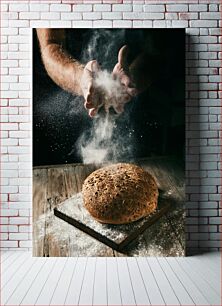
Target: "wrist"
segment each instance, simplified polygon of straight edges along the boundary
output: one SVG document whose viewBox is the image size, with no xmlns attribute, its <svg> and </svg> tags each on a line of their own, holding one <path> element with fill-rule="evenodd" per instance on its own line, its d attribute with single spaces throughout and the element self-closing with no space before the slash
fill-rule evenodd
<svg viewBox="0 0 222 306">
<path fill-rule="evenodd" d="M 76 94 L 81 96 L 85 96 L 84 95 L 82 88 L 82 80 L 84 68 L 84 65 L 80 64 L 81 63 L 74 62 L 71 68 L 70 77 L 71 75 L 72 83 L 72 94 Z"/>
</svg>

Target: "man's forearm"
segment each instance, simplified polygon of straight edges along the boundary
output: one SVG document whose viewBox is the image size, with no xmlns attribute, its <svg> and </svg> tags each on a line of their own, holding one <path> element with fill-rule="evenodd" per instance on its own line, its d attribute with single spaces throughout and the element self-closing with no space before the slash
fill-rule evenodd
<svg viewBox="0 0 222 306">
<path fill-rule="evenodd" d="M 38 29 L 37 32 L 39 40 L 42 58 L 46 71 L 56 84 L 68 91 L 74 94 L 82 95 L 83 93 L 80 84 L 81 79 L 84 67 L 83 65 L 73 58 L 67 53 L 63 47 L 64 41 L 64 33 L 58 30 L 42 29 Z"/>
<path fill-rule="evenodd" d="M 46 69 L 49 75 L 54 81 L 58 85 L 64 89 L 74 94 L 82 95 L 83 94 L 81 89 L 80 82 L 82 74 L 84 68 L 81 64 L 66 53 L 60 45 L 52 43 L 47 45 L 42 51 L 42 58 Z"/>
</svg>

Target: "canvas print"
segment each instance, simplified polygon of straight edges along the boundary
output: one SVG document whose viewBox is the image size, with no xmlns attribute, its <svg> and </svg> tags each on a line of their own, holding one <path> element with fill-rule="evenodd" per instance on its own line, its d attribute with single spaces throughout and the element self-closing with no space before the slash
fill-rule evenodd
<svg viewBox="0 0 222 306">
<path fill-rule="evenodd" d="M 185 29 L 46 29 L 33 29 L 33 256 L 104 256 L 108 257 L 123 256 L 185 256 L 185 250 L 185 70 Z"/>
</svg>

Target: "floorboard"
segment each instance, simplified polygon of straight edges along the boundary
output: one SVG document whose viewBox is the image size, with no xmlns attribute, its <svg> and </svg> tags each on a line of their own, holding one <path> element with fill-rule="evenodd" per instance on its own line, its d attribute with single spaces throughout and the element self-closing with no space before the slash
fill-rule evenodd
<svg viewBox="0 0 222 306">
<path fill-rule="evenodd" d="M 193 282 L 195 282 L 196 285 L 199 290 L 209 303 L 213 305 L 214 303 L 217 305 L 221 304 L 220 303 L 220 298 L 219 294 L 217 294 L 216 290 L 210 286 L 208 282 L 207 282 L 202 278 L 200 273 L 197 273 L 193 267 L 189 266 L 186 261 L 182 258 L 179 259 L 175 258 L 175 259 L 180 265 L 181 269 L 191 277 Z"/>
<path fill-rule="evenodd" d="M 20 267 L 23 267 L 29 257 L 30 257 L 28 253 L 24 255 L 19 257 L 15 263 L 14 261 L 6 271 L 1 270 L 2 280 L 3 280 L 1 284 L 1 290 L 2 290 L 4 286 L 8 283 L 15 274 L 19 272 L 17 271 L 22 268 Z M 15 268 L 16 266 L 16 270 Z"/>
<path fill-rule="evenodd" d="M 27 269 L 27 262 L 26 264 L 23 271 L 26 271 L 26 273 L 15 274 L 13 281 L 11 281 L 9 285 L 7 285 L 4 289 L 4 295 L 2 291 L 3 303 L 3 304 L 10 305 L 19 305 L 25 296 L 27 291 L 29 290 L 30 285 L 43 267 L 46 262 L 44 259 L 40 258 L 40 260 L 34 262 L 34 263 L 31 267 L 31 269 Z M 4 301 L 5 298 L 5 303 Z"/>
<path fill-rule="evenodd" d="M 67 297 L 67 294 L 71 284 L 72 279 L 75 269 L 77 261 L 77 258 L 71 258 L 69 257 L 66 262 L 63 270 L 54 289 L 54 290 L 50 303 L 50 305 L 64 305 L 65 301 Z"/>
<path fill-rule="evenodd" d="M 97 258 L 96 262 L 95 273 L 94 283 L 93 300 L 93 305 L 107 305 L 107 280 L 106 258 L 104 257 L 100 258 Z"/>
<path fill-rule="evenodd" d="M 50 260 L 48 259 L 46 263 L 45 261 L 44 269 L 41 269 L 32 283 L 29 289 L 26 293 L 21 302 L 20 305 L 35 305 L 36 302 L 45 285 L 48 284 L 48 280 L 52 271 L 55 266 L 57 259 L 55 258 L 51 258 Z M 48 290 L 49 290 L 49 286 L 47 285 Z"/>
<path fill-rule="evenodd" d="M 137 258 L 137 263 L 147 291 L 151 305 L 165 305 L 165 302 L 157 282 L 156 283 L 156 279 L 154 277 L 152 270 L 151 270 L 147 260 L 145 259 L 147 258 Z"/>
<path fill-rule="evenodd" d="M 144 281 L 141 275 L 140 271 L 138 267 L 137 262 L 134 258 L 127 258 L 126 260 L 128 268 L 131 281 L 134 292 L 135 298 L 137 305 L 150 305 L 150 302 L 145 285 L 144 286 Z"/>
<path fill-rule="evenodd" d="M 120 286 L 120 290 L 121 294 L 122 305 L 136 305 L 135 294 L 132 286 L 132 282 L 130 277 L 126 260 L 126 258 L 118 258 L 117 262 L 118 274 Z"/>
<path fill-rule="evenodd" d="M 180 304 L 173 287 L 172 286 L 169 282 L 164 272 L 161 268 L 157 259 L 158 258 L 151 258 L 147 259 L 148 263 L 156 281 L 157 282 L 162 295 L 167 305 L 178 305 Z"/>
<path fill-rule="evenodd" d="M 187 291 L 183 284 L 180 280 L 177 275 L 173 270 L 165 258 L 159 258 L 158 261 L 160 266 L 172 288 L 173 288 L 178 300 L 181 304 L 182 305 L 195 305 L 195 304 L 192 298 Z"/>
<path fill-rule="evenodd" d="M 94 289 L 95 273 L 96 264 L 97 258 L 93 257 L 89 258 L 88 259 L 84 276 L 82 284 L 82 286 L 79 298 L 79 305 L 92 305 L 93 303 L 93 293 Z"/>
<path fill-rule="evenodd" d="M 9 252 L 5 251 L 3 252 L 1 252 L 0 261 L 2 263 L 6 260 L 15 253 L 13 252 L 7 251 Z"/>
<path fill-rule="evenodd" d="M 107 301 L 108 305 L 122 305 L 121 295 L 120 290 L 120 286 L 118 273 L 117 264 L 117 258 L 107 258 Z"/>
<path fill-rule="evenodd" d="M 93 257 L 89 258 L 79 257 L 58 257 L 50 258 L 32 257 L 31 253 L 25 252 L 4 252 L 1 257 L 1 269 L 3 273 L 1 277 L 1 305 L 75 305 L 156 305 L 221 305 L 221 262 L 220 253 L 214 253 L 182 258 L 178 257 L 108 257 Z"/>
<path fill-rule="evenodd" d="M 15 256 L 10 256 L 8 259 L 8 261 L 7 259 L 2 267 L 1 272 L 2 274 L 7 272 L 7 271 L 12 265 L 16 265 L 16 261 L 23 255 L 22 252 L 16 252 Z"/>
<path fill-rule="evenodd" d="M 218 275 L 218 269 L 221 265 L 222 261 L 221 260 L 221 256 L 216 256 L 215 253 L 217 252 L 213 252 L 211 253 L 207 253 L 210 255 L 206 256 L 200 255 L 193 258 L 196 258 L 201 264 L 202 265 L 206 267 L 210 266 L 212 272 L 216 275 Z"/>
<path fill-rule="evenodd" d="M 190 296 L 192 296 L 192 299 L 196 305 L 210 305 L 207 299 L 206 299 L 198 288 L 196 283 L 192 280 L 192 277 L 183 270 L 179 264 L 175 259 L 176 258 L 167 258 L 167 260 L 168 262 L 171 267 L 180 278 L 187 290 Z"/>
<path fill-rule="evenodd" d="M 80 257 L 82 258 L 78 258 L 77 262 L 74 268 L 72 277 L 69 288 L 67 294 L 64 304 L 67 305 L 78 305 L 79 299 L 79 298 L 81 291 L 83 280 L 87 264 L 87 258 Z"/>
<path fill-rule="evenodd" d="M 55 263 L 55 267 L 51 272 L 47 280 L 47 286 L 44 286 L 41 291 L 39 295 L 35 304 L 36 305 L 50 305 L 51 300 L 54 292 L 54 290 L 56 287 L 64 269 L 67 259 L 68 258 L 61 258 L 63 259 L 59 260 L 59 265 L 56 265 Z"/>
<path fill-rule="evenodd" d="M 221 288 L 221 282 L 220 273 L 216 273 L 207 265 L 206 265 L 203 270 L 203 265 L 202 261 L 193 257 L 194 258 L 190 258 L 190 260 L 185 262 L 195 271 L 213 288 L 214 288 L 217 293 L 220 294 Z M 220 263 L 217 268 L 217 269 L 221 267 Z"/>
</svg>

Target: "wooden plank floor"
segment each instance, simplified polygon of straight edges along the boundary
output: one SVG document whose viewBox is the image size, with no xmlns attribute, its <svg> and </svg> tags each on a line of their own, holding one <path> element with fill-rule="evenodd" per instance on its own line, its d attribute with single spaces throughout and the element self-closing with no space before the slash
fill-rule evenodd
<svg viewBox="0 0 222 306">
<path fill-rule="evenodd" d="M 86 258 L 82 257 L 40 258 L 32 257 L 31 253 L 18 251 L 14 252 L 5 251 L 1 253 L 1 298 L 0 305 L 106 305 L 221 305 L 221 254 L 216 252 L 197 256 L 183 258 L 177 257 L 137 257 L 131 258 L 124 257 L 116 258 L 97 257 Z"/>
<path fill-rule="evenodd" d="M 185 233 L 184 226 L 185 212 L 184 208 L 185 192 L 184 169 L 180 162 L 173 158 L 165 157 L 149 158 L 138 160 L 137 163 L 147 171 L 151 173 L 156 179 L 159 189 L 167 196 L 171 206 L 170 210 L 166 213 L 150 227 L 124 249 L 124 252 L 120 253 L 89 236 L 54 215 L 53 209 L 56 208 L 63 202 L 81 191 L 83 182 L 88 175 L 96 169 L 95 165 L 72 164 L 64 165 L 37 167 L 33 169 L 33 255 L 42 257 L 90 256 L 103 256 L 107 257 L 124 256 L 183 256 L 185 252 Z M 68 206 L 74 209 L 73 202 L 70 202 Z M 68 216 L 70 212 L 64 211 Z"/>
</svg>

